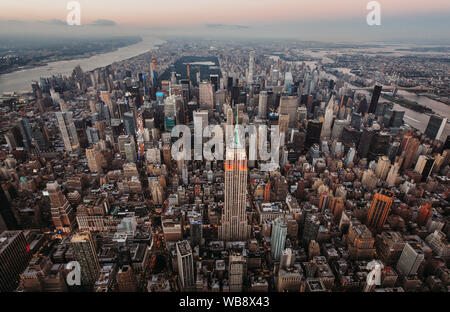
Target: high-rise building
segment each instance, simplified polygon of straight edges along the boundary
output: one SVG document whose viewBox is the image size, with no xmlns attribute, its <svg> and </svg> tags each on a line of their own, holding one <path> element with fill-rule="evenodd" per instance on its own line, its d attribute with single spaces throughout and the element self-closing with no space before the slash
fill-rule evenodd
<svg viewBox="0 0 450 312">
<path fill-rule="evenodd" d="M 199 86 L 199 99 L 200 109 L 203 109 L 209 111 L 207 112 L 212 112 L 214 108 L 214 96 L 213 87 L 211 83 L 209 82 L 201 82 Z"/>
<path fill-rule="evenodd" d="M 363 259 L 367 260 L 372 259 L 375 251 L 374 244 L 374 239 L 371 232 L 366 225 L 362 224 L 358 224 L 356 225 L 351 225 L 348 232 L 348 238 L 347 240 L 348 244 L 347 246 L 350 259 L 364 260 Z"/>
<path fill-rule="evenodd" d="M 429 120 L 427 127 L 424 133 L 432 139 L 435 140 L 440 138 L 447 123 L 447 118 L 444 118 L 437 115 L 432 115 Z"/>
<path fill-rule="evenodd" d="M 371 144 L 372 140 L 375 135 L 375 131 L 369 128 L 364 128 L 362 132 L 358 147 L 358 154 L 360 158 L 367 158 Z"/>
<path fill-rule="evenodd" d="M 359 113 L 354 112 L 352 113 L 351 124 L 350 122 L 351 127 L 355 128 L 355 129 L 359 130 L 361 126 L 362 115 Z"/>
<path fill-rule="evenodd" d="M 331 137 L 332 140 L 340 140 L 341 136 L 342 136 L 343 130 L 345 126 L 349 125 L 349 121 L 348 120 L 338 119 L 340 120 L 335 120 L 333 126 Z"/>
<path fill-rule="evenodd" d="M 285 219 L 281 217 L 278 217 L 278 218 L 274 220 L 272 225 L 271 244 L 271 250 L 272 256 L 275 261 L 279 261 L 282 253 L 285 248 L 286 239 L 287 233 L 287 224 Z"/>
<path fill-rule="evenodd" d="M 381 156 L 383 157 L 379 157 L 375 173 L 378 178 L 385 180 L 389 171 L 390 166 L 391 164 L 389 158 L 386 156 Z"/>
<path fill-rule="evenodd" d="M 280 145 L 283 146 L 287 138 L 289 127 L 289 116 L 287 115 L 279 115 L 278 124 L 279 122 L 279 130 L 280 136 L 283 135 L 284 139 L 282 138 L 280 141 Z"/>
<path fill-rule="evenodd" d="M 433 157 L 426 155 L 420 155 L 417 161 L 414 171 L 422 175 L 422 181 L 426 181 L 426 180 L 432 171 L 433 168 L 435 163 L 435 159 Z"/>
<path fill-rule="evenodd" d="M 32 139 L 32 130 L 28 119 L 24 118 L 20 118 L 18 123 L 20 130 L 22 134 L 23 140 L 24 145 L 27 150 L 29 150 L 31 149 Z"/>
<path fill-rule="evenodd" d="M 406 276 L 415 275 L 419 267 L 424 260 L 424 254 L 421 248 L 415 244 L 411 242 L 407 242 L 403 250 L 396 267 L 398 272 Z"/>
<path fill-rule="evenodd" d="M 27 268 L 21 275 L 21 286 L 25 292 L 67 292 L 67 287 L 62 268 L 64 264 L 54 264 L 47 256 L 35 256 L 30 262 Z"/>
<path fill-rule="evenodd" d="M 132 162 L 136 162 L 136 147 L 133 139 L 131 141 L 124 144 L 125 156 L 127 161 Z"/>
<path fill-rule="evenodd" d="M 288 269 L 280 269 L 278 273 L 277 282 L 277 286 L 276 284 L 277 290 L 278 292 L 289 291 L 297 292 L 301 290 L 302 280 L 303 276 L 302 271 L 300 268 L 290 268 Z"/>
<path fill-rule="evenodd" d="M 268 95 L 267 91 L 262 91 L 259 93 L 258 112 L 258 117 L 262 119 L 267 119 L 267 111 Z"/>
<path fill-rule="evenodd" d="M 234 121 L 233 116 L 233 110 L 232 108 L 228 108 L 226 114 L 227 112 L 226 119 L 227 125 L 233 125 Z"/>
<path fill-rule="evenodd" d="M 426 242 L 432 250 L 434 254 L 441 258 L 445 261 L 448 261 L 450 258 L 450 244 L 446 237 L 446 234 L 439 230 L 435 230 L 434 232 L 427 236 L 425 240 Z"/>
<path fill-rule="evenodd" d="M 137 283 L 136 276 L 131 266 L 129 265 L 125 265 L 118 271 L 117 276 L 118 292 L 136 292 L 137 290 Z"/>
<path fill-rule="evenodd" d="M 76 129 L 74 122 L 72 118 L 73 117 L 73 113 L 69 111 L 63 112 L 55 112 L 57 118 L 62 137 L 66 151 L 70 152 L 79 150 L 80 146 Z"/>
<path fill-rule="evenodd" d="M 0 292 L 9 292 L 13 291 L 19 286 L 20 274 L 24 271 L 28 264 L 29 258 L 29 254 L 26 240 L 22 231 L 6 231 L 0 234 Z"/>
<path fill-rule="evenodd" d="M 376 231 L 381 230 L 384 225 L 386 221 L 392 205 L 394 197 L 394 192 L 384 189 L 383 189 L 375 194 L 370 208 L 368 214 L 367 221 L 367 225 L 371 230 Z"/>
<path fill-rule="evenodd" d="M 125 112 L 123 116 L 123 120 L 125 131 L 127 135 L 134 136 L 136 127 L 135 126 L 135 120 L 134 115 L 132 111 L 128 111 L 130 112 Z"/>
<path fill-rule="evenodd" d="M 394 162 L 397 155 L 400 149 L 400 142 L 394 141 L 389 147 L 387 154 L 388 157 L 391 162 Z"/>
<path fill-rule="evenodd" d="M 195 215 L 194 215 L 189 218 L 190 230 L 190 238 L 191 246 L 195 247 L 196 246 L 200 245 L 202 243 L 203 233 L 202 235 L 203 229 L 202 219 L 200 213 L 199 213 Z"/>
<path fill-rule="evenodd" d="M 219 240 L 232 241 L 245 240 L 248 238 L 250 231 L 250 226 L 247 219 L 246 210 L 247 174 L 248 176 L 247 157 L 244 146 L 239 141 L 238 134 L 236 131 L 236 137 L 234 141 L 237 148 L 227 148 L 225 166 L 225 199 L 221 224 L 219 228 Z"/>
<path fill-rule="evenodd" d="M 309 244 L 311 240 L 316 240 L 319 231 L 320 225 L 320 221 L 317 214 L 309 214 L 305 217 L 302 236 L 302 240 L 305 246 Z"/>
<path fill-rule="evenodd" d="M 421 206 L 418 213 L 416 220 L 416 222 L 420 225 L 425 225 L 428 221 L 432 214 L 433 210 L 432 206 L 428 203 L 426 204 Z"/>
<path fill-rule="evenodd" d="M 176 243 L 177 261 L 178 265 L 178 269 L 183 290 L 190 289 L 188 288 L 194 286 L 194 282 L 195 278 L 194 271 L 193 257 L 191 247 L 188 241 L 184 240 L 185 241 L 180 241 Z"/>
<path fill-rule="evenodd" d="M 194 111 L 193 114 L 194 125 L 197 125 L 197 121 L 199 123 L 201 123 L 197 126 L 201 126 L 202 132 L 202 134 L 204 130 L 208 125 L 208 111 L 204 110 L 200 110 L 198 111 Z"/>
<path fill-rule="evenodd" d="M 56 229 L 59 231 L 66 233 L 70 232 L 74 228 L 75 222 L 75 214 L 69 202 L 66 197 L 62 192 L 57 181 L 47 183 L 47 191 L 50 198 L 51 206 L 51 210 L 52 220 Z"/>
<path fill-rule="evenodd" d="M 13 211 L 11 209 L 11 205 L 3 189 L 0 184 L 0 221 L 3 221 L 6 229 L 13 230 L 19 229 L 18 228 L 18 226 L 16 218 L 14 215 Z"/>
<path fill-rule="evenodd" d="M 100 267 L 95 246 L 90 232 L 81 232 L 73 235 L 70 242 L 73 252 L 74 259 L 80 264 L 81 282 L 81 286 L 88 288 L 92 287 L 97 280 L 100 272 Z"/>
<path fill-rule="evenodd" d="M 231 293 L 232 292 L 242 292 L 243 282 L 244 269 L 245 263 L 246 263 L 244 258 L 241 254 L 237 253 L 234 253 L 230 255 L 229 260 L 228 281 Z"/>
<path fill-rule="evenodd" d="M 370 144 L 369 152 L 368 155 L 368 159 L 371 160 L 375 160 L 379 157 L 387 154 L 388 148 L 389 150 L 390 141 L 390 137 L 389 133 L 385 132 L 380 132 L 375 134 Z"/>
<path fill-rule="evenodd" d="M 255 52 L 253 51 L 251 51 L 249 55 L 249 65 L 247 81 L 248 83 L 252 83 L 253 82 L 254 68 L 254 62 Z"/>
<path fill-rule="evenodd" d="M 365 115 L 363 114 L 367 113 L 368 109 L 368 105 L 365 95 L 364 97 L 360 102 L 358 106 L 358 108 L 357 112 L 362 115 Z"/>
<path fill-rule="evenodd" d="M 368 111 L 368 113 L 370 113 L 374 114 L 376 110 L 381 93 L 382 89 L 382 86 L 375 85 L 372 95 L 371 102 Z"/>
<path fill-rule="evenodd" d="M 324 138 L 330 138 L 331 133 L 331 129 L 333 121 L 334 111 L 334 95 L 332 95 L 329 101 L 325 111 L 325 118 L 324 123 L 322 129 L 321 137 Z"/>
<path fill-rule="evenodd" d="M 413 164 L 419 148 L 420 142 L 417 138 L 412 138 L 407 141 L 405 149 L 405 152 L 403 164 L 403 169 L 410 169 Z"/>
<path fill-rule="evenodd" d="M 385 265 L 395 265 L 400 257 L 402 253 L 405 246 L 405 242 L 400 232 L 388 231 L 383 231 L 382 233 L 376 236 L 377 253 Z"/>
<path fill-rule="evenodd" d="M 310 147 L 314 144 L 319 144 L 320 142 L 320 137 L 322 129 L 322 122 L 314 120 L 309 120 L 308 122 L 307 129 L 307 133 L 306 138 L 305 147 L 309 148 Z"/>
<path fill-rule="evenodd" d="M 96 148 L 95 147 L 91 147 L 86 149 L 86 155 L 88 163 L 89 170 L 94 173 L 100 173 L 102 172 L 100 151 Z"/>
<path fill-rule="evenodd" d="M 298 103 L 298 97 L 296 96 L 281 96 L 280 101 L 279 110 L 279 114 L 288 115 L 289 115 L 289 127 L 292 128 L 295 126 L 297 120 L 296 116 Z"/>
<path fill-rule="evenodd" d="M 164 190 L 162 185 L 160 181 L 156 178 L 149 178 L 149 186 L 152 196 L 152 202 L 155 204 L 163 204 L 164 198 Z"/>
</svg>

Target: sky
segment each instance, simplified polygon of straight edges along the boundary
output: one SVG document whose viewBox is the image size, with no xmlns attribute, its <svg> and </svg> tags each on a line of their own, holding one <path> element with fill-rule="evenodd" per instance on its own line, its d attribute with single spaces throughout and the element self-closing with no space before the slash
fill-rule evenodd
<svg viewBox="0 0 450 312">
<path fill-rule="evenodd" d="M 402 38 L 439 39 L 450 40 L 450 0 L 379 0 L 381 8 L 381 26 L 369 26 L 366 22 L 366 17 L 369 11 L 366 7 L 369 0 L 157 0 L 78 0 L 81 7 L 81 25 L 89 25 L 99 20 L 115 22 L 115 32 L 138 30 L 151 30 L 166 35 L 188 35 L 195 31 L 198 36 L 211 35 L 271 37 L 275 36 L 296 37 L 307 40 L 328 40 L 333 39 L 347 41 L 370 39 L 376 40 Z M 44 21 L 55 26 L 64 27 L 68 12 L 67 7 L 68 0 L 0 0 L 0 22 L 4 32 L 24 31 L 39 31 L 33 25 L 38 21 L 43 28 Z M 17 22 L 28 23 L 28 27 L 23 28 L 18 26 Z"/>
</svg>

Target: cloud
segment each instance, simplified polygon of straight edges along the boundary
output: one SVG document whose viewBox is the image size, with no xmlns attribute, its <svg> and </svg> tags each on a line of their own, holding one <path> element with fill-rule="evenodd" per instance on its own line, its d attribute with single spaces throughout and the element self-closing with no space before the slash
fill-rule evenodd
<svg viewBox="0 0 450 312">
<path fill-rule="evenodd" d="M 204 25 L 208 28 L 221 29 L 246 29 L 250 28 L 250 26 L 242 25 L 224 24 L 208 24 Z"/>
<path fill-rule="evenodd" d="M 99 19 L 94 21 L 90 24 L 88 25 L 97 26 L 116 26 L 116 23 L 114 21 L 110 20 L 103 19 Z"/>
<path fill-rule="evenodd" d="M 61 20 L 57 19 L 49 19 L 51 20 L 39 21 L 41 23 L 53 25 L 67 25 L 67 23 Z"/>
</svg>

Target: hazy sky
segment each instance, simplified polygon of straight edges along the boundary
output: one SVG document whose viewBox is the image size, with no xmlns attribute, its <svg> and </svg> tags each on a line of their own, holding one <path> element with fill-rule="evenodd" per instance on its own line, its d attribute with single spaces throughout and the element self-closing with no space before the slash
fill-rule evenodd
<svg viewBox="0 0 450 312">
<path fill-rule="evenodd" d="M 340 19 L 364 17 L 367 13 L 366 5 L 369 1 L 361 0 L 203 0 L 79 0 L 82 11 L 82 21 L 89 22 L 98 19 L 110 19 L 119 24 L 148 25 L 187 25 L 206 23 L 234 23 L 243 24 L 263 22 L 297 21 L 329 18 Z M 69 1 L 63 0 L 0 0 L 0 19 L 7 20 L 31 20 L 66 19 L 67 11 L 66 6 Z M 450 0 L 380 0 L 382 15 L 389 16 L 421 15 L 441 12 L 450 12 Z"/>
<path fill-rule="evenodd" d="M 176 28 L 187 31 L 182 25 L 193 29 L 210 24 L 242 25 L 249 26 L 249 30 L 241 30 L 250 34 L 263 29 L 276 35 L 277 31 L 294 35 L 304 33 L 313 37 L 316 33 L 321 38 L 329 34 L 340 33 L 361 39 L 371 35 L 374 39 L 416 36 L 422 38 L 449 38 L 450 20 L 450 0 L 380 0 L 382 26 L 367 26 L 366 21 L 368 0 L 157 0 L 79 0 L 81 7 L 81 22 L 86 25 L 100 19 L 113 21 L 120 26 L 133 26 L 172 29 Z M 0 21 L 37 21 L 58 20 L 65 21 L 68 13 L 67 6 L 68 0 L 0 0 Z M 212 27 L 206 27 L 209 32 Z"/>
</svg>

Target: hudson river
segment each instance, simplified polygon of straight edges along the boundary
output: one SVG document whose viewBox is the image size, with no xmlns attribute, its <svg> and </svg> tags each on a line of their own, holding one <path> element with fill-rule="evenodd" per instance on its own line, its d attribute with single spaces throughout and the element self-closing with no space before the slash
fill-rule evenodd
<svg viewBox="0 0 450 312">
<path fill-rule="evenodd" d="M 141 36 L 142 41 L 136 44 L 120 48 L 115 51 L 102 54 L 98 54 L 88 58 L 65 61 L 52 62 L 47 65 L 30 69 L 22 70 L 0 76 L 0 95 L 4 92 L 18 92 L 30 90 L 32 81 L 39 81 L 40 77 L 48 77 L 59 74 L 66 75 L 70 75 L 76 66 L 80 65 L 83 71 L 89 71 L 97 68 L 106 66 L 118 61 L 121 61 L 147 52 L 155 47 L 155 45 L 163 43 L 165 41 L 152 37 Z"/>
</svg>

